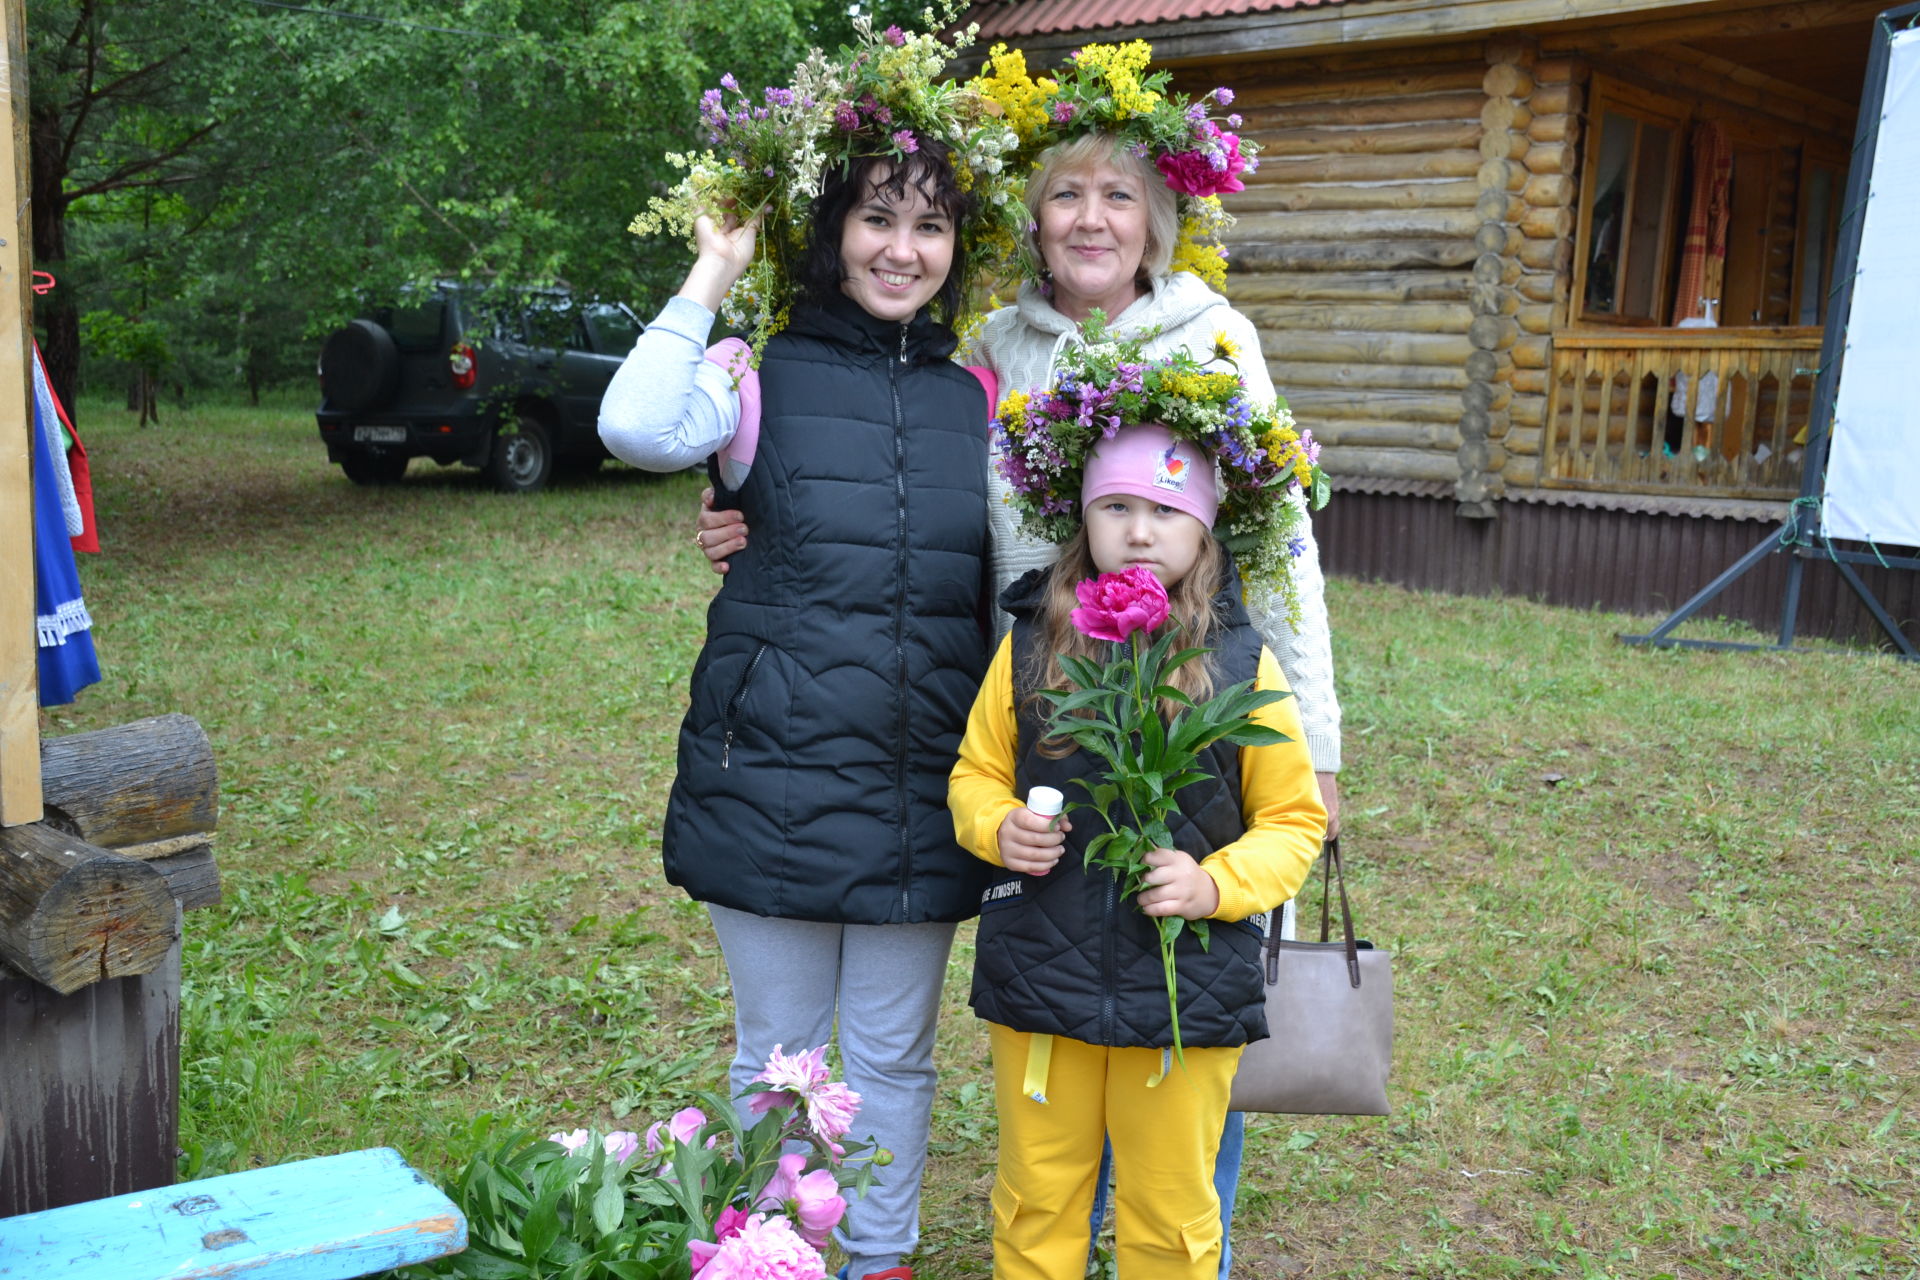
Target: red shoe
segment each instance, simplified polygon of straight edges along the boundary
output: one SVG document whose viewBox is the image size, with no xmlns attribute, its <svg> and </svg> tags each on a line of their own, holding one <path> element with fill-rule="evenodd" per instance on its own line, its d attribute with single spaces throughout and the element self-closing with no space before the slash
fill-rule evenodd
<svg viewBox="0 0 1920 1280">
<path fill-rule="evenodd" d="M 867 1273 L 863 1280 L 913 1280 L 913 1273 L 911 1268 L 905 1265 L 899 1265 L 880 1272 Z"/>
</svg>

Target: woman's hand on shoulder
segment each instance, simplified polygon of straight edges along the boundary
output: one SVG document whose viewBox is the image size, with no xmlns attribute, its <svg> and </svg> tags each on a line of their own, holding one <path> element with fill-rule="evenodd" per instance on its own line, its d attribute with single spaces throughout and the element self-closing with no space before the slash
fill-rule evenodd
<svg viewBox="0 0 1920 1280">
<path fill-rule="evenodd" d="M 1049 817 L 1023 807 L 1009 812 L 1002 821 L 996 838 L 1002 863 L 1007 869 L 1030 875 L 1047 875 L 1059 861 L 1064 851 L 1064 839 L 1071 826 L 1065 816 Z"/>
<path fill-rule="evenodd" d="M 728 557 L 744 550 L 747 544 L 747 526 L 739 510 L 714 509 L 714 489 L 707 487 L 702 491 L 696 525 L 695 540 L 710 562 L 710 567 L 716 574 L 724 576 L 730 569 Z"/>
<path fill-rule="evenodd" d="M 1149 852 L 1145 859 L 1151 869 L 1144 880 L 1147 886 L 1137 897 L 1138 906 L 1144 914 L 1156 917 L 1179 916 L 1189 920 L 1205 919 L 1219 908 L 1219 890 L 1212 877 L 1188 854 L 1177 849 L 1159 848 Z"/>
</svg>

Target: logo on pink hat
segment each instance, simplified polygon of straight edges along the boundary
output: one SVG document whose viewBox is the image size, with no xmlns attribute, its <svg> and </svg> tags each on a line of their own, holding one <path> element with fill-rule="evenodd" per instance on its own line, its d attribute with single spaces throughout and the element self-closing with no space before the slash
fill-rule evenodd
<svg viewBox="0 0 1920 1280">
<path fill-rule="evenodd" d="M 1190 466 L 1186 459 L 1177 456 L 1181 442 L 1174 440 L 1157 460 L 1153 483 L 1155 487 L 1182 494 L 1186 492 Z"/>
</svg>

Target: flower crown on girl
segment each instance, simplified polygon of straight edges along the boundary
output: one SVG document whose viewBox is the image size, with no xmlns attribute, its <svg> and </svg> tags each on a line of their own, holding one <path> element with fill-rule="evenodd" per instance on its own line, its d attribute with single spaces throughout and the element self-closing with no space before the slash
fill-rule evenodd
<svg viewBox="0 0 1920 1280">
<path fill-rule="evenodd" d="M 1184 352 L 1149 360 L 1139 342 L 1115 340 L 1106 332 L 1105 317 L 1096 311 L 1082 328 L 1082 344 L 1068 347 L 1049 386 L 1034 394 L 1013 390 L 1001 400 L 993 426 L 999 449 L 994 464 L 1012 489 L 1008 498 L 1029 533 L 1059 544 L 1074 536 L 1083 518 L 1083 483 L 1093 449 L 1128 426 L 1159 425 L 1177 442 L 1190 441 L 1212 462 L 1217 497 L 1216 534 L 1233 551 L 1245 582 L 1273 588 L 1292 615 L 1297 608 L 1290 565 L 1305 545 L 1301 537 L 1309 506 L 1318 510 L 1328 498 L 1328 481 L 1318 462 L 1320 446 L 1297 426 L 1283 399 L 1270 406 L 1251 401 L 1239 373 L 1208 368 L 1214 362 L 1234 363 L 1233 344 L 1220 337 L 1204 363 Z"/>
<path fill-rule="evenodd" d="M 1257 169 L 1257 144 L 1238 135 L 1240 115 L 1212 116 L 1211 107 L 1227 108 L 1235 100 L 1233 91 L 1222 86 L 1196 99 L 1166 91 L 1170 76 L 1166 70 L 1146 73 L 1153 51 L 1144 40 L 1119 44 L 1090 44 L 1072 53 L 1054 76 L 1029 77 L 1023 52 L 995 44 L 970 87 L 996 104 L 1019 141 L 1017 173 L 1030 175 L 1046 148 L 1097 130 L 1111 134 L 1138 156 L 1151 159 L 1177 197 L 1182 226 L 1170 269 L 1190 271 L 1217 290 L 1224 283 L 1226 251 L 1218 237 L 1234 220 L 1221 206 L 1218 195 L 1243 190 L 1240 175 Z M 1038 278 L 1040 263 L 1022 260 L 1020 267 L 1029 278 Z"/>
<path fill-rule="evenodd" d="M 755 354 L 787 323 L 813 202 L 827 173 L 862 157 L 911 155 L 929 138 L 949 146 L 958 187 L 973 194 L 979 211 L 961 230 L 953 265 L 968 283 L 1002 272 L 1028 216 L 1021 202 L 1023 182 L 1007 161 L 1019 139 L 999 117 L 998 109 L 973 89 L 939 78 L 944 67 L 974 41 L 978 24 L 956 31 L 949 40 L 892 26 L 875 32 L 869 17 L 854 18 L 856 45 L 829 56 L 816 47 L 794 69 L 791 84 L 750 94 L 728 73 L 699 102 L 709 150 L 666 157 L 686 174 L 664 197 L 654 197 L 627 229 L 638 236 L 667 232 L 690 238 L 697 215 L 732 210 L 743 220 L 758 214 L 762 220 L 754 261 L 722 303 L 722 319 L 747 331 Z M 964 338 L 979 318 L 969 313 L 941 317 Z M 929 8 L 928 21 L 944 24 L 946 18 Z M 961 306 L 971 308 L 973 289 L 966 288 Z M 947 0 L 944 13 L 950 17 L 958 0 Z"/>
</svg>

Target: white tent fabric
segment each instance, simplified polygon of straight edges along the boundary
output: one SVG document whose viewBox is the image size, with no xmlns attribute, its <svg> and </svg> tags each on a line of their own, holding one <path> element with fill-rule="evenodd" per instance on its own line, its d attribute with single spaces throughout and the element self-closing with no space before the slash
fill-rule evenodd
<svg viewBox="0 0 1920 1280">
<path fill-rule="evenodd" d="M 1916 297 L 1920 297 L 1920 31 L 1906 30 L 1893 37 L 1875 156 L 1873 162 L 1835 412 L 1821 526 L 1828 537 L 1872 542 L 1883 547 L 1920 547 L 1920 366 L 1915 360 Z"/>
</svg>

